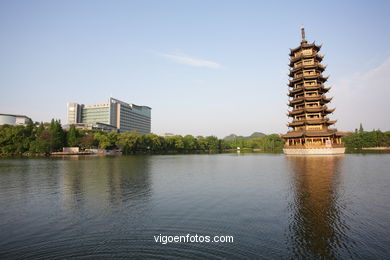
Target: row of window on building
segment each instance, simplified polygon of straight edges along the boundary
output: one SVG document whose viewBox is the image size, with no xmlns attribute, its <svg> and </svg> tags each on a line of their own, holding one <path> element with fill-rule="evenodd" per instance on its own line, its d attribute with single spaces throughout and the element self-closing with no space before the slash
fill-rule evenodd
<svg viewBox="0 0 390 260">
<path fill-rule="evenodd" d="M 101 103 L 90 106 L 86 106 L 82 104 L 74 103 L 67 103 L 67 111 L 68 125 L 74 125 L 78 128 L 87 129 L 99 129 L 105 131 L 116 131 L 120 132 L 131 131 L 136 131 L 142 134 L 151 133 L 151 108 L 147 106 L 141 106 L 128 103 L 110 97 L 107 103 Z"/>
</svg>

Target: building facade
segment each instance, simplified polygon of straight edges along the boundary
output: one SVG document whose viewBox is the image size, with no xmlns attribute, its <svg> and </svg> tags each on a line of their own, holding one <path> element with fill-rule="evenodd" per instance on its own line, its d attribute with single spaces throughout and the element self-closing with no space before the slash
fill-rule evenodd
<svg viewBox="0 0 390 260">
<path fill-rule="evenodd" d="M 130 131 L 136 131 L 142 134 L 151 133 L 151 108 L 147 106 L 139 106 L 134 104 L 130 104 L 110 97 L 107 103 L 100 103 L 88 106 L 75 103 L 67 103 L 68 119 L 68 124 L 75 124 L 76 126 L 97 125 L 99 124 L 113 127 L 121 132 Z"/>
<path fill-rule="evenodd" d="M 290 98 L 288 105 L 292 108 L 287 114 L 292 120 L 288 125 L 291 129 L 288 133 L 282 136 L 285 141 L 284 153 L 289 154 L 331 154 L 344 153 L 345 149 L 341 141 L 341 135 L 336 129 L 331 127 L 336 121 L 330 120 L 329 116 L 335 109 L 328 108 L 327 105 L 331 100 L 331 98 L 326 98 L 326 93 L 331 89 L 324 86 L 328 78 L 322 74 L 326 67 L 321 64 L 323 56 L 319 54 L 320 46 L 306 41 L 304 28 L 301 29 L 302 39 L 300 46 L 290 50 L 290 80 L 288 84 L 290 89 L 288 95 Z"/>
<path fill-rule="evenodd" d="M 2 114 L 0 114 L 0 125 L 6 125 L 4 124 L 13 125 L 22 125 L 26 126 L 31 119 L 28 117 L 24 115 L 3 114 Z"/>
</svg>

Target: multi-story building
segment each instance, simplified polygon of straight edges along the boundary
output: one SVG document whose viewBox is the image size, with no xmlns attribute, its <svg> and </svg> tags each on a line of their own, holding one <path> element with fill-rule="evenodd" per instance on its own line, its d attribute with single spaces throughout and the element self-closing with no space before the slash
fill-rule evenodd
<svg viewBox="0 0 390 260">
<path fill-rule="evenodd" d="M 3 114 L 2 114 L 0 114 L 0 125 L 8 124 L 9 125 L 22 125 L 26 126 L 27 124 L 31 119 L 28 117 L 24 115 Z"/>
<path fill-rule="evenodd" d="M 288 111 L 288 115 L 293 120 L 287 125 L 292 129 L 288 133 L 282 136 L 285 141 L 284 153 L 289 154 L 336 154 L 345 152 L 345 148 L 341 140 L 342 134 L 335 129 L 329 127 L 335 124 L 336 120 L 330 120 L 329 116 L 335 109 L 328 108 L 327 105 L 332 99 L 325 97 L 331 87 L 325 87 L 325 82 L 329 79 L 322 74 L 326 67 L 321 64 L 323 56 L 319 54 L 321 46 L 306 41 L 304 28 L 302 28 L 302 40 L 300 45 L 296 48 L 290 50 L 290 71 L 289 75 L 291 78 L 288 85 L 290 88 L 288 95 L 290 97 L 289 106 L 293 109 Z"/>
<path fill-rule="evenodd" d="M 139 106 L 134 104 L 130 104 L 110 97 L 107 103 L 100 103 L 88 106 L 82 104 L 72 103 L 67 103 L 68 111 L 68 124 L 83 125 L 96 125 L 98 124 L 111 126 L 122 132 L 135 130 L 139 133 L 143 134 L 151 132 L 151 108 L 147 106 Z"/>
</svg>

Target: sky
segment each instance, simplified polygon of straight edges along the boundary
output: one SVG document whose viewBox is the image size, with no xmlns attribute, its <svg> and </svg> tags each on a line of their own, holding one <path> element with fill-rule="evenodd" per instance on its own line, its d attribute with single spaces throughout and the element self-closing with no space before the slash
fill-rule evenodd
<svg viewBox="0 0 390 260">
<path fill-rule="evenodd" d="M 332 86 L 329 96 L 334 97 L 328 107 L 337 107 L 331 118 L 338 120 L 336 126 L 341 131 L 353 131 L 361 122 L 366 130 L 379 129 L 390 130 L 389 112 L 390 108 L 390 1 L 189 1 L 147 1 L 87 1 L 41 1 L 1 0 L 0 8 L 0 113 L 24 114 L 36 121 L 48 121 L 55 118 L 66 124 L 66 103 L 73 102 L 90 105 L 107 101 L 110 96 L 131 103 L 152 107 L 152 132 L 159 134 L 165 133 L 186 134 L 223 137 L 232 133 L 246 136 L 256 131 L 267 133 L 287 133 L 287 107 L 289 48 L 296 48 L 301 41 L 300 27 L 304 24 L 307 41 L 322 44 L 321 54 L 326 55 L 322 63 L 328 66 L 324 74 L 330 76 L 326 86 Z"/>
</svg>

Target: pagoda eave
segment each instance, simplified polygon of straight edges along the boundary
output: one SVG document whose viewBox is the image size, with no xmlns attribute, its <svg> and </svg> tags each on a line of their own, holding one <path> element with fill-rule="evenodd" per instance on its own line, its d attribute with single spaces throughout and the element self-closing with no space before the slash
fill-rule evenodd
<svg viewBox="0 0 390 260">
<path fill-rule="evenodd" d="M 290 69 L 290 73 L 289 76 L 292 73 L 298 72 L 299 70 L 308 69 L 316 69 L 322 72 L 323 71 L 326 69 L 326 66 L 324 66 L 319 63 L 316 63 L 312 64 L 302 64 L 298 66 L 294 67 Z"/>
<path fill-rule="evenodd" d="M 290 97 L 294 97 L 295 94 L 298 94 L 303 92 L 307 90 L 318 90 L 322 93 L 320 94 L 324 94 L 328 92 L 330 88 L 324 88 L 322 84 L 318 84 L 314 86 L 311 86 L 297 87 L 288 91 L 290 92 L 287 95 Z"/>
<path fill-rule="evenodd" d="M 299 109 L 295 109 L 291 111 L 288 111 L 288 115 L 291 116 L 303 114 L 308 113 L 315 113 L 322 112 L 324 115 L 329 114 L 335 111 L 335 108 L 331 109 L 329 109 L 325 106 L 326 107 L 320 106 L 316 106 L 318 107 L 308 107 Z"/>
<path fill-rule="evenodd" d="M 339 136 L 343 136 L 337 132 L 337 130 L 318 131 L 307 131 L 303 130 L 305 131 L 291 131 L 280 137 L 285 138 L 292 138 L 311 137 L 320 137 Z"/>
<path fill-rule="evenodd" d="M 323 60 L 324 56 L 320 55 L 316 54 L 318 53 L 312 53 L 314 54 L 304 55 L 300 55 L 296 57 L 292 57 L 290 60 L 289 66 L 292 67 L 293 67 L 295 63 L 301 60 L 305 59 L 309 59 L 313 58 L 320 62 Z"/>
<path fill-rule="evenodd" d="M 328 103 L 333 99 L 331 98 L 326 98 L 326 97 L 322 95 L 318 95 L 316 96 L 306 97 L 302 97 L 296 98 L 292 100 L 289 101 L 289 105 L 291 106 L 292 105 L 301 103 L 305 101 L 320 101 L 324 104 Z"/>
<path fill-rule="evenodd" d="M 328 125 L 332 125 L 336 123 L 338 121 L 336 120 L 327 120 L 319 119 L 317 120 L 304 120 L 294 121 L 288 124 L 289 127 L 292 127 L 306 125 L 321 125 L 319 124 Z"/>
<path fill-rule="evenodd" d="M 323 83 L 327 81 L 329 77 L 329 76 L 324 77 L 322 74 L 317 74 L 313 75 L 304 75 L 294 78 L 290 80 L 289 81 L 290 85 L 289 86 L 294 83 L 305 80 L 311 80 L 316 79 L 321 82 Z"/>
<path fill-rule="evenodd" d="M 317 51 L 319 51 L 321 49 L 322 45 L 316 45 L 314 41 L 313 43 L 309 44 L 308 43 L 304 43 L 297 47 L 293 49 L 290 48 L 290 54 L 288 55 L 292 56 L 297 52 L 303 49 L 312 48 L 316 50 Z"/>
</svg>

